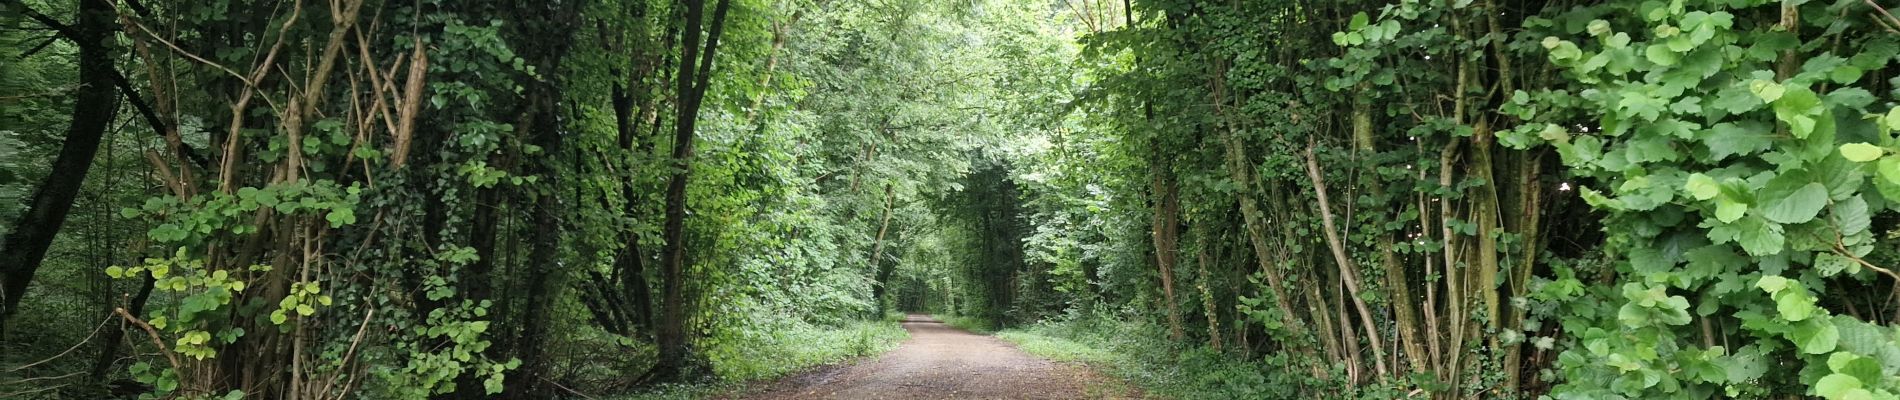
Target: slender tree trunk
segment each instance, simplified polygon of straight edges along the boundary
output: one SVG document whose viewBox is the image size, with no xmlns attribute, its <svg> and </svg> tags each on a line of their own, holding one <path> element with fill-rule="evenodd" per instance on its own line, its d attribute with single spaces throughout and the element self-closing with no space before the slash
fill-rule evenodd
<svg viewBox="0 0 1900 400">
<path fill-rule="evenodd" d="M 883 267 L 881 261 L 886 237 L 894 208 L 895 194 L 893 186 L 887 183 L 885 187 L 886 201 L 877 233 L 875 237 L 874 244 L 868 260 L 868 265 L 876 271 L 876 280 L 874 288 L 873 299 L 876 303 L 876 309 L 881 317 L 884 307 L 884 298 L 887 291 L 888 280 L 891 273 Z"/>
<path fill-rule="evenodd" d="M 1307 172 L 1317 196 L 1317 206 L 1320 211 L 1324 236 L 1330 248 L 1340 273 L 1340 278 L 1349 292 L 1351 303 L 1357 311 L 1374 355 L 1374 364 L 1381 379 L 1391 374 L 1385 362 L 1384 347 L 1378 333 L 1373 316 L 1362 297 L 1362 291 L 1357 274 L 1357 267 L 1347 255 L 1342 240 L 1334 222 L 1326 189 L 1312 146 L 1310 144 L 1305 152 Z"/>
<path fill-rule="evenodd" d="M 616 299 L 629 298 L 632 304 L 623 304 L 619 301 L 608 301 L 614 305 L 608 307 L 619 315 L 621 322 L 632 326 L 608 328 L 631 336 L 652 327 L 651 285 L 646 281 L 645 258 L 640 235 L 630 228 L 625 235 L 625 246 L 615 257 L 612 282 L 599 282 L 603 285 L 613 284 L 617 288 L 601 290 L 617 291 Z M 643 145 L 651 141 L 639 139 L 641 125 L 648 120 L 647 112 L 653 107 L 647 88 L 643 84 L 647 76 L 657 69 L 655 57 L 643 48 L 634 56 L 636 67 L 633 75 L 621 77 L 613 87 L 611 94 L 615 113 L 618 145 L 623 152 L 622 157 L 636 159 L 645 155 L 646 150 Z M 637 176 L 629 166 L 627 171 L 622 171 L 623 216 L 636 217 L 641 216 L 643 202 L 647 199 L 639 190 Z M 646 8 L 636 5 L 635 17 L 644 17 Z M 644 25 L 636 25 L 636 30 L 644 34 Z"/>
<path fill-rule="evenodd" d="M 1377 235 L 1377 245 L 1390 296 L 1388 301 L 1395 310 L 1394 328 L 1398 331 L 1402 345 L 1402 350 L 1412 373 L 1425 373 L 1425 352 L 1417 333 L 1418 320 L 1413 302 L 1409 280 L 1397 256 L 1392 232 L 1379 231 Z M 1362 158 L 1372 158 L 1377 156 L 1378 150 L 1373 139 L 1371 101 L 1362 90 L 1353 103 L 1352 124 L 1354 143 Z M 1379 201 L 1390 203 L 1384 184 L 1375 173 L 1370 173 L 1370 182 L 1366 184 L 1373 198 Z"/>
<path fill-rule="evenodd" d="M 1208 248 L 1212 245 L 1204 224 L 1198 224 L 1195 229 L 1198 246 L 1196 253 L 1197 257 L 1198 288 L 1202 298 L 1203 312 L 1206 316 L 1210 347 L 1217 352 L 1222 349 L 1222 339 L 1220 331 L 1220 322 L 1208 267 L 1212 262 Z"/>
<path fill-rule="evenodd" d="M 1178 189 L 1172 179 L 1167 156 L 1162 153 L 1158 138 L 1154 143 L 1151 173 L 1151 194 L 1153 198 L 1152 232 L 1158 270 L 1163 294 L 1164 309 L 1167 313 L 1171 340 L 1180 341 L 1184 338 L 1181 314 L 1178 307 L 1174 288 L 1173 273 L 1177 260 L 1179 237 L 1179 206 Z"/>
<path fill-rule="evenodd" d="M 64 142 L 47 175 L 34 192 L 26 210 L 14 222 L 15 229 L 0 244 L 0 269 L 0 338 L 7 332 L 5 321 L 13 316 L 54 239 L 61 228 L 85 179 L 109 124 L 114 120 L 119 103 L 117 90 L 113 83 L 113 44 L 104 38 L 110 33 L 114 13 L 112 2 L 105 0 L 79 0 L 77 22 L 71 27 L 78 50 L 77 64 L 80 88 L 75 91 L 73 111 Z"/>
<path fill-rule="evenodd" d="M 1237 135 L 1230 132 L 1227 136 L 1227 159 L 1228 168 L 1233 180 L 1240 184 L 1243 189 L 1237 196 L 1249 236 L 1249 242 L 1255 250 L 1255 257 L 1272 293 L 1283 327 L 1294 337 L 1305 336 L 1305 330 L 1302 322 L 1298 320 L 1285 289 L 1284 278 L 1274 265 L 1280 258 L 1275 255 L 1266 233 L 1267 220 L 1260 209 L 1250 190 L 1244 189 L 1251 187 L 1251 175 L 1245 162 L 1244 144 L 1239 141 Z"/>
<path fill-rule="evenodd" d="M 691 174 L 698 111 L 707 88 L 725 18 L 733 0 L 718 0 L 705 42 L 703 55 L 700 48 L 704 9 L 704 0 L 685 0 L 685 26 L 682 34 L 680 66 L 677 77 L 678 97 L 672 157 L 674 171 L 667 186 L 662 258 L 663 304 L 662 317 L 656 333 L 659 360 L 649 373 L 649 378 L 665 381 L 676 380 L 687 366 L 691 351 L 686 329 L 687 307 L 684 290 L 688 260 L 685 241 L 686 191 Z"/>
</svg>

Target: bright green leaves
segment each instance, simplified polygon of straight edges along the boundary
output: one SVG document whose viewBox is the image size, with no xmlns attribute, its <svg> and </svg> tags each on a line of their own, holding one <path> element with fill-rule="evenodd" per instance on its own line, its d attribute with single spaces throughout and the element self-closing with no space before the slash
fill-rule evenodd
<svg viewBox="0 0 1900 400">
<path fill-rule="evenodd" d="M 1765 276 L 1758 280 L 1756 286 L 1760 289 L 1772 294 L 1787 290 L 1789 286 L 1795 282 L 1784 277 L 1771 275 Z"/>
<path fill-rule="evenodd" d="M 1689 176 L 1684 185 L 1684 191 L 1697 201 L 1707 201 L 1714 200 L 1716 206 L 1714 215 L 1716 219 L 1724 223 L 1731 223 L 1743 217 L 1750 208 L 1749 203 L 1751 199 L 1742 188 L 1747 184 L 1739 180 L 1731 178 L 1731 182 L 1726 184 L 1718 182 L 1713 178 L 1701 173 L 1696 173 Z"/>
<path fill-rule="evenodd" d="M 1686 298 L 1667 294 L 1665 286 L 1650 286 L 1630 282 L 1623 287 L 1623 295 L 1628 301 L 1618 310 L 1617 319 L 1626 326 L 1635 327 L 1642 327 L 1654 325 L 1684 325 L 1690 323 L 1689 305 Z"/>
<path fill-rule="evenodd" d="M 1879 116 L 1880 123 L 1883 133 L 1900 130 L 1900 107 L 1896 107 L 1889 110 L 1887 114 Z"/>
<path fill-rule="evenodd" d="M 1685 189 L 1689 193 L 1697 200 L 1708 200 L 1713 198 L 1720 194 L 1720 185 L 1713 179 L 1706 175 L 1700 173 L 1690 174 L 1685 185 Z"/>
<path fill-rule="evenodd" d="M 1371 24 L 1369 15 L 1363 11 L 1354 15 L 1349 22 L 1347 31 L 1332 33 L 1332 40 L 1337 46 L 1348 47 L 1391 40 L 1397 37 L 1401 27 L 1397 20 L 1388 18 L 1377 24 Z"/>
<path fill-rule="evenodd" d="M 1715 215 L 1718 220 L 1722 222 L 1733 222 L 1739 219 L 1745 214 L 1748 209 L 1748 204 L 1730 200 L 1725 198 L 1718 202 Z"/>
<path fill-rule="evenodd" d="M 1765 24 L 1735 24 L 1735 16 L 1774 11 L 1774 4 L 1820 12 L 1819 2 L 1683 2 L 1631 0 L 1585 7 L 1595 12 L 1550 23 L 1541 44 L 1585 102 L 1573 105 L 1581 118 L 1597 120 L 1600 133 L 1585 129 L 1565 142 L 1549 141 L 1573 172 L 1597 180 L 1578 195 L 1606 214 L 1607 250 L 1627 257 L 1618 267 L 1621 299 L 1610 297 L 1593 306 L 1599 322 L 1567 331 L 1591 346 L 1588 359 L 1569 351 L 1558 360 L 1567 381 L 1580 383 L 1552 392 L 1578 398 L 1665 398 L 1673 395 L 1758 397 L 1787 389 L 1763 389 L 1759 380 L 1773 365 L 1806 366 L 1802 379 L 1811 393 L 1831 400 L 1891 398 L 1889 376 L 1900 369 L 1900 347 L 1891 331 L 1834 314 L 1822 306 L 1862 295 L 1841 292 L 1835 283 L 1863 277 L 1861 260 L 1883 248 L 1881 223 L 1900 198 L 1900 146 L 1891 133 L 1900 129 L 1900 109 L 1879 109 L 1884 114 L 1855 119 L 1887 95 L 1883 80 L 1896 47 L 1885 37 L 1832 32 L 1867 42 L 1835 46 Z M 1699 347 L 1699 329 L 1678 327 L 1670 290 L 1695 301 L 1697 315 L 1736 316 L 1744 321 L 1725 337 L 1783 338 L 1785 343 L 1751 343 L 1732 356 L 1714 357 L 1707 371 L 1689 348 Z M 1516 107 L 1539 110 L 1540 115 L 1563 113 L 1558 102 Z M 1792 76 L 1782 61 L 1791 52 L 1804 64 Z M 1885 371 L 1877 353 L 1896 347 Z M 1644 358 L 1626 348 L 1665 353 Z M 1666 187 L 1671 196 L 1651 196 L 1658 185 Z M 1525 129 L 1523 143 L 1540 143 Z M 1747 295 L 1750 286 L 1761 290 L 1769 296 Z M 1564 36 L 1585 34 L 1595 41 Z"/>
<path fill-rule="evenodd" d="M 185 332 L 175 340 L 174 346 L 174 350 L 182 354 L 197 360 L 201 360 L 212 357 L 216 355 L 216 351 L 210 347 L 211 333 L 204 331 L 200 331 L 195 330 Z"/>
<path fill-rule="evenodd" d="M 1786 90 L 1783 86 L 1773 81 L 1761 79 L 1757 79 L 1750 82 L 1748 90 L 1765 103 L 1771 103 L 1777 101 L 1785 94 Z"/>
<path fill-rule="evenodd" d="M 1789 172 L 1782 174 L 1769 181 L 1758 196 L 1763 212 L 1764 217 L 1773 222 L 1784 224 L 1798 224 L 1813 220 L 1822 208 L 1828 205 L 1828 189 L 1820 183 L 1812 181 L 1807 174 Z"/>
<path fill-rule="evenodd" d="M 184 200 L 170 196 L 150 198 L 140 209 L 123 209 L 120 214 L 129 217 L 143 217 L 153 219 L 155 223 L 146 235 L 156 242 L 185 246 L 194 245 L 224 234 L 246 235 L 258 233 L 254 218 L 261 209 L 285 215 L 320 215 L 333 229 L 356 223 L 355 209 L 360 200 L 362 188 L 358 183 L 345 186 L 329 180 L 281 182 L 262 187 L 241 187 L 231 194 L 209 192 Z"/>
<path fill-rule="evenodd" d="M 1555 37 L 1547 37 L 1540 43 L 1544 48 L 1549 51 L 1548 56 L 1554 62 L 1561 64 L 1570 61 L 1578 60 L 1582 57 L 1583 53 L 1575 43 Z"/>
<path fill-rule="evenodd" d="M 1812 394 L 1831 400 L 1856 399 L 1895 399 L 1889 370 L 1900 370 L 1900 343 L 1888 336 L 1888 329 L 1847 317 L 1835 317 L 1830 325 L 1836 327 L 1837 349 L 1828 355 L 1825 361 L 1826 371 L 1811 383 Z"/>
<path fill-rule="evenodd" d="M 1839 150 L 1842 156 L 1850 161 L 1857 162 L 1870 162 L 1878 159 L 1885 153 L 1883 149 L 1877 146 L 1865 143 L 1848 143 L 1840 146 Z"/>
<path fill-rule="evenodd" d="M 1861 380 L 1846 374 L 1835 373 L 1825 376 L 1815 383 L 1814 388 L 1817 395 L 1829 400 L 1862 399 L 1871 399 L 1871 394 L 1862 388 Z"/>
<path fill-rule="evenodd" d="M 1818 309 L 1815 305 L 1815 300 L 1808 292 L 1805 286 L 1801 282 L 1774 275 L 1763 276 L 1757 283 L 1757 287 L 1769 293 L 1776 303 L 1776 309 L 1782 319 L 1793 322 L 1798 322 L 1806 320 L 1815 315 Z"/>
<path fill-rule="evenodd" d="M 1820 119 L 1827 116 L 1826 110 L 1817 94 L 1805 87 L 1789 87 L 1777 100 L 1767 100 L 1772 103 L 1777 119 L 1789 125 L 1792 134 L 1797 138 L 1806 138 L 1813 134 L 1820 125 Z"/>
<path fill-rule="evenodd" d="M 292 315 L 307 317 L 314 315 L 317 311 L 316 306 L 330 306 L 333 301 L 330 296 L 320 294 L 321 286 L 314 282 L 293 282 L 290 287 L 289 293 L 279 301 L 278 309 L 271 311 L 270 318 L 273 324 L 282 325 L 286 323 Z"/>
<path fill-rule="evenodd" d="M 1680 53 L 1664 45 L 1650 45 L 1645 48 L 1644 55 L 1647 60 L 1656 64 L 1664 66 L 1672 66 L 1677 64 L 1680 59 Z"/>
<path fill-rule="evenodd" d="M 1334 43 L 1341 46 L 1356 46 L 1366 42 L 1366 35 L 1360 31 L 1366 30 L 1369 23 L 1369 16 L 1363 11 L 1352 16 L 1349 25 L 1348 31 L 1333 33 L 1333 39 Z"/>
<path fill-rule="evenodd" d="M 1823 354 L 1834 350 L 1838 345 L 1840 338 L 1840 331 L 1829 319 L 1821 318 L 1794 324 L 1787 337 L 1804 354 Z"/>
<path fill-rule="evenodd" d="M 1884 157 L 1879 160 L 1877 164 L 1877 172 L 1880 177 L 1893 184 L 1900 185 L 1900 156 Z M 1900 198 L 1895 200 L 1900 201 Z"/>
<path fill-rule="evenodd" d="M 1838 374 L 1847 376 L 1863 382 L 1878 382 L 1887 375 L 1880 364 L 1875 359 L 1846 352 L 1835 352 L 1830 355 L 1827 364 L 1830 370 Z"/>
<path fill-rule="evenodd" d="M 233 310 L 237 296 L 248 287 L 242 272 L 208 268 L 205 261 L 192 257 L 186 249 L 181 247 L 169 258 L 147 258 L 142 265 L 128 267 L 114 266 L 106 269 L 107 274 L 116 279 L 135 279 L 149 275 L 153 281 L 151 289 L 177 299 L 168 306 L 153 311 L 147 322 L 153 328 L 173 337 L 173 352 L 197 360 L 217 357 L 217 347 L 235 342 L 244 335 L 243 329 L 219 323 Z M 245 272 L 264 272 L 269 267 L 252 267 Z"/>
</svg>

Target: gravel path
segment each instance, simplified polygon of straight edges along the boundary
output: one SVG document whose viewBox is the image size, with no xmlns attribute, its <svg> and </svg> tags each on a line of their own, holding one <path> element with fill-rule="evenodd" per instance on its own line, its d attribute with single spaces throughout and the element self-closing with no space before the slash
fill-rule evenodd
<svg viewBox="0 0 1900 400">
<path fill-rule="evenodd" d="M 1123 386 L 1080 366 L 1054 362 L 1030 355 L 999 339 L 950 327 L 925 315 L 909 315 L 902 324 L 911 337 L 896 349 L 877 358 L 852 364 L 823 367 L 781 380 L 746 398 L 751 399 L 1128 399 L 1139 398 Z"/>
</svg>

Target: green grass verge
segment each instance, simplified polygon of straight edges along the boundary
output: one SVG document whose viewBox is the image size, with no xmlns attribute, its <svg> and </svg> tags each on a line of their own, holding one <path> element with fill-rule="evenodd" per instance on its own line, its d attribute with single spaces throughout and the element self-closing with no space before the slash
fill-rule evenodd
<svg viewBox="0 0 1900 400">
<path fill-rule="evenodd" d="M 932 315 L 932 317 L 950 326 L 980 334 L 988 335 L 994 333 L 995 324 L 983 318 L 951 315 Z"/>
<path fill-rule="evenodd" d="M 760 329 L 724 343 L 714 342 L 706 351 L 719 380 L 705 383 L 660 385 L 638 393 L 624 394 L 605 398 L 625 400 L 680 400 L 701 399 L 743 390 L 766 381 L 815 366 L 840 362 L 852 358 L 877 355 L 889 351 L 908 338 L 908 334 L 893 318 L 877 321 L 861 321 L 833 327 L 796 323 L 770 329 Z"/>
<path fill-rule="evenodd" d="M 1107 318 L 1082 316 L 1071 319 L 1003 330 L 994 335 L 1034 355 L 1060 361 L 1080 362 L 1134 385 L 1151 397 L 1182 399 L 1280 399 L 1307 398 L 1337 384 L 1313 380 L 1304 373 L 1289 371 L 1286 357 L 1268 357 L 1252 360 L 1198 346 L 1183 346 L 1168 339 L 1161 327 L 1145 323 L 1120 321 Z M 1344 394 L 1348 391 L 1329 391 L 1334 394 Z"/>
</svg>

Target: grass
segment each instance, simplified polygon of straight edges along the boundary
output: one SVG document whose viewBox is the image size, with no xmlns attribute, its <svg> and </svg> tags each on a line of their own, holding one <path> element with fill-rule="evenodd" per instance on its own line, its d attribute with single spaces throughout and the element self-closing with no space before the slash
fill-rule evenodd
<svg viewBox="0 0 1900 400">
<path fill-rule="evenodd" d="M 908 334 L 892 317 L 877 321 L 861 321 L 845 323 L 841 326 L 825 326 L 791 322 L 772 329 L 756 329 L 751 333 L 723 343 L 715 343 L 705 349 L 719 380 L 703 383 L 661 385 L 638 393 L 625 394 L 607 398 L 625 400 L 685 400 L 706 398 L 741 391 L 773 379 L 816 366 L 840 362 L 853 358 L 876 355 L 889 351 L 908 338 Z"/>
<path fill-rule="evenodd" d="M 934 315 L 933 313 L 932 317 L 950 326 L 972 332 L 987 335 L 994 333 L 995 324 L 988 320 L 977 317 L 960 316 L 952 315 Z"/>
<path fill-rule="evenodd" d="M 1168 339 L 1162 328 L 1148 323 L 1121 321 L 1105 317 L 1085 315 L 1000 331 L 995 336 L 1013 343 L 1026 352 L 1053 360 L 1084 363 L 1100 371 L 1139 387 L 1149 396 L 1180 399 L 1275 399 L 1312 397 L 1306 395 L 1339 384 L 1312 380 L 1306 373 L 1289 371 L 1285 357 L 1268 357 L 1252 360 L 1198 346 L 1183 346 Z M 1326 392 L 1345 395 L 1348 390 Z"/>
</svg>

